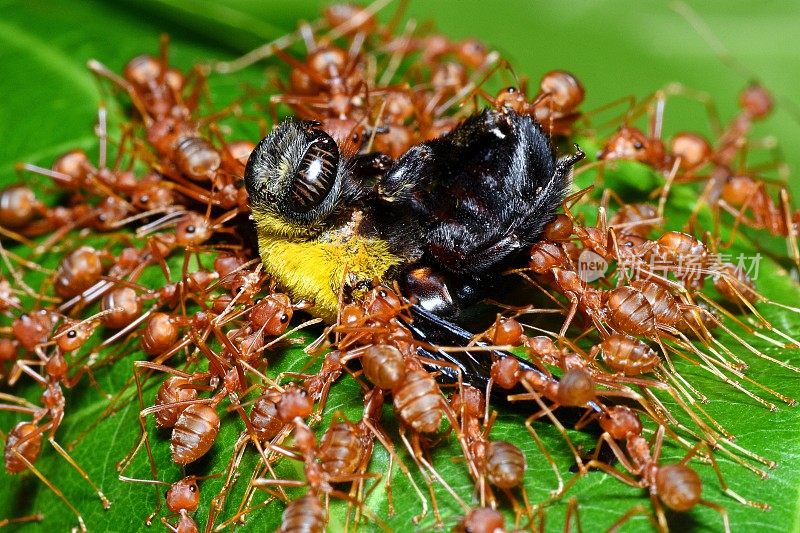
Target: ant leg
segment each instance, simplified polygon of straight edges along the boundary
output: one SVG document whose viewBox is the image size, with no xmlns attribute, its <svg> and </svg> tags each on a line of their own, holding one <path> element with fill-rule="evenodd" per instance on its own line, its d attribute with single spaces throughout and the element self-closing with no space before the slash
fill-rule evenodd
<svg viewBox="0 0 800 533">
<path fill-rule="evenodd" d="M 660 193 L 657 211 L 658 218 L 663 219 L 664 211 L 671 188 L 677 174 L 681 160 L 681 158 L 677 157 L 663 187 Z"/>
<path fill-rule="evenodd" d="M 469 512 L 469 507 L 465 503 L 445 480 L 441 476 L 425 456 L 420 446 L 419 435 L 415 433 L 412 437 L 413 449 L 418 459 L 428 470 L 462 508 L 465 512 Z"/>
<path fill-rule="evenodd" d="M 551 489 L 550 495 L 559 494 L 564 490 L 564 482 L 557 465 L 533 426 L 529 416 L 525 424 L 528 431 L 534 439 L 535 442 L 553 471 L 557 481 L 557 486 L 555 489 Z"/>
<path fill-rule="evenodd" d="M 19 460 L 23 462 L 30 471 L 38 478 L 60 499 L 61 499 L 77 518 L 79 523 L 80 530 L 84 533 L 87 531 L 83 518 L 79 511 L 74 507 L 60 490 L 51 482 L 26 458 L 14 448 L 13 452 Z"/>
<path fill-rule="evenodd" d="M 725 533 L 730 533 L 730 528 L 729 517 L 726 509 L 720 505 L 710 501 L 701 499 L 697 503 L 715 510 L 719 513 L 722 519 Z"/>
<path fill-rule="evenodd" d="M 48 440 L 55 450 L 66 460 L 93 489 L 98 496 L 104 509 L 110 509 L 111 503 L 104 494 L 89 477 L 88 475 L 68 453 L 56 442 L 52 436 L 48 438 Z"/>
<path fill-rule="evenodd" d="M 138 417 L 141 434 L 138 443 L 131 450 L 116 466 L 120 479 L 124 480 L 123 473 L 131 463 L 141 448 L 143 444 L 145 445 L 149 461 L 153 481 L 158 479 L 157 470 L 149 440 L 147 429 L 145 415 L 141 413 L 144 409 L 144 403 L 141 384 L 139 374 L 139 366 L 134 365 L 134 376 L 137 387 L 137 394 L 140 406 L 140 410 Z M 145 521 L 147 525 L 151 524 L 153 519 L 158 513 L 161 507 L 161 493 L 157 486 L 154 485 L 156 496 L 156 506 L 153 512 Z"/>
<path fill-rule="evenodd" d="M 0 528 L 10 524 L 22 523 L 33 522 L 39 522 L 43 520 L 44 516 L 42 513 L 37 513 L 32 515 L 15 518 L 7 519 L 9 518 L 0 520 Z"/>
<path fill-rule="evenodd" d="M 579 301 L 578 296 L 572 293 L 570 293 L 567 295 L 571 303 L 571 307 L 563 324 L 558 336 L 560 338 L 564 338 L 567 330 L 575 316 L 579 305 Z"/>
<path fill-rule="evenodd" d="M 424 479 L 431 497 L 431 503 L 433 510 L 435 523 L 437 527 L 442 527 L 442 519 L 440 514 L 436 497 L 432 482 L 430 476 L 420 463 L 414 449 L 412 447 L 405 434 L 405 431 L 401 428 L 399 435 L 405 446 L 408 451 L 417 465 Z"/>
<path fill-rule="evenodd" d="M 384 447 L 390 455 L 391 458 L 395 458 L 398 465 L 401 470 L 406 476 L 417 495 L 422 505 L 422 510 L 420 514 L 412 518 L 415 523 L 419 523 L 422 518 L 427 515 L 428 510 L 427 501 L 419 487 L 414 480 L 408 468 L 402 460 L 397 454 L 392 443 L 387 437 L 385 433 L 380 429 L 376 427 L 368 420 L 362 420 L 368 429 L 369 428 Z M 391 481 L 391 468 L 388 474 L 387 482 Z"/>
<path fill-rule="evenodd" d="M 509 395 L 508 400 L 510 401 L 527 400 L 532 399 L 537 402 L 540 408 L 539 412 L 535 413 L 527 418 L 525 424 L 529 432 L 534 438 L 554 472 L 557 478 L 559 487 L 558 492 L 563 494 L 563 480 L 555 462 L 545 448 L 538 435 L 533 428 L 533 422 L 543 416 L 547 416 L 559 432 L 572 452 L 578 466 L 581 471 L 585 470 L 585 466 L 577 450 L 568 435 L 565 428 L 553 413 L 553 409 L 557 408 L 559 404 L 554 404 L 550 406 L 545 405 L 539 394 L 532 390 L 526 394 Z"/>
<path fill-rule="evenodd" d="M 786 231 L 787 249 L 796 267 L 800 272 L 800 250 L 798 247 L 798 235 L 797 228 L 792 219 L 792 215 L 788 191 L 782 187 L 780 191 L 781 208 L 787 232 Z"/>
<path fill-rule="evenodd" d="M 665 513 L 658 496 L 652 492 L 650 495 L 651 502 L 653 506 L 657 522 L 656 526 L 658 530 L 664 533 L 668 533 L 669 529 L 668 524 Z"/>
<path fill-rule="evenodd" d="M 769 505 L 765 503 L 751 501 L 744 498 L 729 488 L 720 470 L 715 458 L 712 450 L 708 443 L 701 441 L 694 446 L 678 464 L 685 465 L 695 455 L 696 455 L 701 447 L 705 447 L 712 466 L 718 479 L 720 486 L 724 493 L 744 505 L 760 509 L 765 511 L 770 509 Z"/>
<path fill-rule="evenodd" d="M 657 528 L 658 524 L 655 520 L 651 512 L 647 508 L 642 505 L 636 505 L 630 509 L 621 517 L 610 526 L 606 533 L 614 533 L 619 530 L 620 527 L 636 515 L 645 515 L 652 524 Z"/>
<path fill-rule="evenodd" d="M 577 533 L 582 533 L 582 528 L 580 520 L 579 507 L 578 499 L 574 496 L 569 498 L 567 508 L 564 524 L 564 533 L 569 533 L 572 529 L 573 514 L 574 515 L 575 525 Z"/>
<path fill-rule="evenodd" d="M 233 484 L 235 483 L 238 477 L 236 471 L 243 457 L 247 442 L 250 436 L 243 432 L 235 444 L 233 453 L 227 469 L 227 475 L 224 484 L 217 494 L 212 498 L 206 522 L 206 530 L 210 531 L 213 526 L 219 512 L 223 509 L 228 492 Z"/>
</svg>

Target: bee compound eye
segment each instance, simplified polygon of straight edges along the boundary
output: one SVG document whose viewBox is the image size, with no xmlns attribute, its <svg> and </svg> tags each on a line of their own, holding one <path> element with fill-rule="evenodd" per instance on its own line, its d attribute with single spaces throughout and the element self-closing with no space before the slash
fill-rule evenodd
<svg viewBox="0 0 800 533">
<path fill-rule="evenodd" d="M 333 188 L 339 162 L 339 150 L 334 140 L 322 130 L 315 129 L 308 132 L 306 152 L 298 165 L 290 185 L 289 203 L 292 208 L 302 212 L 309 211 L 321 204 Z"/>
</svg>

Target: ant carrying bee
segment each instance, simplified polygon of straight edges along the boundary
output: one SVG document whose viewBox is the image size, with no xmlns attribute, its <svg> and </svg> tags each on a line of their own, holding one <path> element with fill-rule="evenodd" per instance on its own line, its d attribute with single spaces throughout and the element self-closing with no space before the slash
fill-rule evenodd
<svg viewBox="0 0 800 533">
<path fill-rule="evenodd" d="M 286 120 L 258 144 L 247 163 L 245 181 L 265 267 L 293 297 L 314 302 L 313 313 L 332 323 L 337 315 L 340 293 L 356 296 L 375 279 L 400 282 L 407 293 L 418 302 L 416 311 L 457 321 L 465 308 L 481 299 L 498 280 L 503 268 L 536 242 L 566 195 L 573 165 L 584 157 L 582 150 L 558 160 L 550 141 L 535 120 L 510 109 L 486 110 L 470 117 L 445 136 L 412 147 L 395 162 L 380 153 L 349 155 L 315 122 Z"/>
</svg>

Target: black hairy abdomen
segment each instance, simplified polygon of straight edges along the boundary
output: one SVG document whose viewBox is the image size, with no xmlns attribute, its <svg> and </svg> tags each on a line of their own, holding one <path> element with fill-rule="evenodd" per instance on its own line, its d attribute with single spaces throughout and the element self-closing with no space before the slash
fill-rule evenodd
<svg viewBox="0 0 800 533">
<path fill-rule="evenodd" d="M 382 184 L 388 210 L 387 225 L 394 226 L 388 233 L 396 247 L 454 274 L 479 274 L 489 271 L 538 240 L 545 224 L 551 220 L 568 187 L 568 176 L 556 174 L 556 160 L 548 138 L 530 116 L 487 110 L 471 117 L 448 135 L 413 148 L 401 157 L 385 176 Z"/>
</svg>

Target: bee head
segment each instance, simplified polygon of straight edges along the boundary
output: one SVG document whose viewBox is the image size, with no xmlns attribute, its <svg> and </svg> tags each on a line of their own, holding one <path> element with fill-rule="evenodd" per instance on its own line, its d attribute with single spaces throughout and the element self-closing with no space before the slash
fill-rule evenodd
<svg viewBox="0 0 800 533">
<path fill-rule="evenodd" d="M 250 199 L 250 207 L 259 230 L 287 237 L 312 236 L 320 230 L 321 222 L 335 209 L 342 187 L 343 173 L 338 145 L 330 136 L 318 127 L 319 123 L 288 120 L 282 123 L 257 145 L 249 159 L 245 171 L 244 180 Z"/>
</svg>

